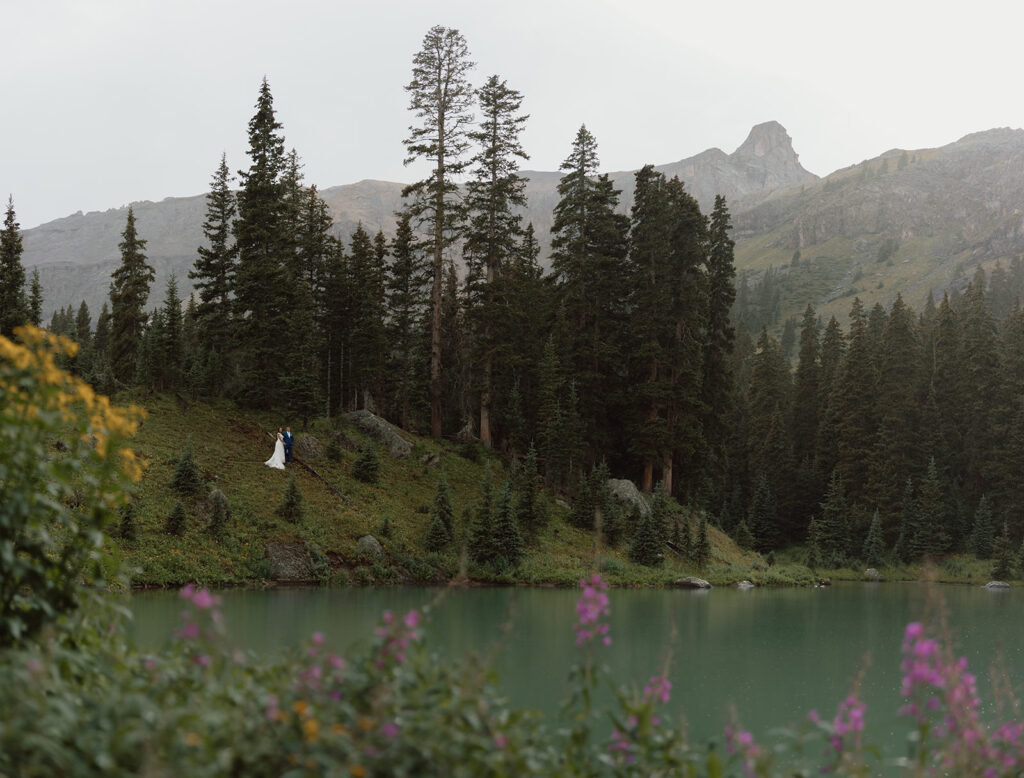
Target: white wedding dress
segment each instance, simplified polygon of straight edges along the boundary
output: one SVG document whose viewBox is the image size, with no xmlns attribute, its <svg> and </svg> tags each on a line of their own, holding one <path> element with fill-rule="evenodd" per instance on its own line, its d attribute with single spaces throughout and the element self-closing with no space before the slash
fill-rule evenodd
<svg viewBox="0 0 1024 778">
<path fill-rule="evenodd" d="M 283 440 L 281 434 L 278 433 L 273 455 L 264 463 L 268 466 L 277 469 L 285 469 L 285 460 Z"/>
</svg>

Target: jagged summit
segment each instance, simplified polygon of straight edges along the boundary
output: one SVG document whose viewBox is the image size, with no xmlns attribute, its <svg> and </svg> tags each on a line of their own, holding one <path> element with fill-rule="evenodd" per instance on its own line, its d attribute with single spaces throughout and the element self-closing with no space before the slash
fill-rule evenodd
<svg viewBox="0 0 1024 778">
<path fill-rule="evenodd" d="M 736 159 L 752 158 L 763 158 L 770 155 L 781 153 L 796 159 L 798 156 L 793 149 L 792 140 L 787 131 L 779 122 L 773 120 L 753 126 L 746 139 L 731 156 Z"/>
</svg>

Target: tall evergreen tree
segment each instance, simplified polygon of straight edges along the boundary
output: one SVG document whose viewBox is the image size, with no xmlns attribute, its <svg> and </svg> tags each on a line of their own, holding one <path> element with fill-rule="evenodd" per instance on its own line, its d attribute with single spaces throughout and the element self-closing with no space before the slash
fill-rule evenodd
<svg viewBox="0 0 1024 778">
<path fill-rule="evenodd" d="M 910 544 L 910 554 L 912 559 L 938 556 L 946 550 L 949 540 L 946 528 L 948 513 L 945 503 L 942 485 L 935 461 L 931 460 L 921 485 L 913 531 Z"/>
<path fill-rule="evenodd" d="M 200 246 L 197 250 L 198 255 L 189 275 L 199 296 L 196 324 L 199 338 L 206 348 L 215 351 L 223 368 L 230 344 L 231 328 L 231 297 L 236 267 L 237 249 L 232 238 L 232 224 L 236 211 L 235 196 L 231 189 L 232 178 L 226 160 L 226 154 L 222 154 L 220 165 L 213 175 L 210 192 L 206 195 L 207 209 L 202 228 L 208 246 Z M 223 388 L 223 374 L 215 375 L 216 385 L 209 388 L 216 394 Z"/>
<path fill-rule="evenodd" d="M 386 280 L 386 299 L 388 316 L 386 330 L 390 358 L 387 373 L 392 383 L 391 393 L 394 397 L 395 415 L 401 427 L 408 429 L 411 423 L 413 393 L 417 384 L 418 347 L 420 342 L 420 324 L 427 310 L 430 282 L 429 265 L 414 237 L 408 211 L 401 211 L 398 217 L 395 236 L 390 251 L 391 260 Z"/>
<path fill-rule="evenodd" d="M 979 502 L 975 513 L 973 525 L 968 544 L 968 550 L 980 559 L 987 559 L 992 557 L 996 538 L 995 533 L 996 521 L 987 497 L 983 495 Z"/>
<path fill-rule="evenodd" d="M 614 428 L 617 370 L 622 361 L 625 308 L 623 279 L 626 275 L 625 263 L 628 241 L 628 217 L 616 212 L 619 194 L 606 174 L 595 177 L 597 170 L 596 140 L 583 126 L 578 132 L 570 154 L 560 167 L 565 173 L 557 187 L 559 201 L 555 207 L 552 231 L 552 268 L 565 313 L 565 336 L 569 345 L 569 368 L 575 377 L 580 401 L 579 407 L 591 452 L 610 449 L 610 433 Z"/>
<path fill-rule="evenodd" d="M 237 200 L 238 219 L 233 223 L 238 259 L 235 277 L 234 319 L 240 382 L 244 399 L 262 408 L 272 408 L 283 396 L 282 382 L 286 373 L 280 367 L 289 360 L 291 350 L 289 313 L 295 297 L 293 283 L 286 265 L 292 250 L 285 227 L 285 203 L 282 179 L 285 163 L 284 142 L 275 113 L 269 84 L 263 79 L 256 104 L 256 111 L 248 125 L 250 168 L 240 172 L 241 188 Z"/>
<path fill-rule="evenodd" d="M 38 269 L 33 267 L 30 283 L 30 290 L 27 304 L 28 310 L 28 322 L 36 326 L 40 326 L 42 322 L 43 291 Z"/>
<path fill-rule="evenodd" d="M 514 254 L 522 232 L 520 210 L 526 205 L 525 192 L 526 180 L 518 174 L 518 159 L 528 159 L 518 139 L 528 117 L 519 112 L 523 96 L 494 75 L 477 92 L 482 119 L 478 128 L 468 135 L 480 148 L 472 160 L 473 176 L 466 186 L 466 203 L 469 218 L 463 250 L 467 261 L 468 323 L 473 330 L 474 362 L 478 369 L 480 436 L 481 443 L 490 449 L 493 445 L 491 415 L 494 398 L 496 353 L 508 339 L 497 337 L 493 326 L 497 307 L 502 302 L 495 283 Z"/>
<path fill-rule="evenodd" d="M 836 469 L 852 502 L 859 503 L 864 498 L 868 484 L 868 473 L 877 426 L 876 419 L 875 390 L 877 377 L 873 346 L 860 299 L 856 297 L 851 308 L 849 346 L 834 383 L 830 404 L 837 456 Z"/>
<path fill-rule="evenodd" d="M 776 547 L 779 539 L 778 516 L 777 505 L 766 477 L 762 474 L 760 478 L 751 503 L 747 521 L 750 532 L 754 540 L 753 548 L 760 552 L 766 552 Z"/>
<path fill-rule="evenodd" d="M 9 197 L 5 214 L 3 229 L 0 233 L 0 336 L 12 337 L 14 328 L 24 324 L 31 318 L 24 292 L 25 272 L 22 263 L 23 243 L 13 204 L 13 198 Z"/>
<path fill-rule="evenodd" d="M 880 515 L 877 508 L 873 516 L 868 533 L 863 545 L 862 556 L 866 564 L 874 566 L 879 565 L 883 562 L 885 550 L 885 546 Z"/>
<path fill-rule="evenodd" d="M 717 194 L 710 218 L 706 266 L 707 288 L 707 312 L 702 363 L 703 368 L 702 395 L 704 407 L 703 426 L 708 460 L 705 468 L 710 478 L 721 488 L 727 473 L 726 457 L 728 433 L 726 426 L 730 414 L 734 385 L 730 358 L 736 333 L 729 315 L 736 296 L 735 283 L 734 242 L 730 234 L 732 228 L 730 214 L 724 196 Z"/>
<path fill-rule="evenodd" d="M 515 515 L 517 523 L 527 540 L 535 542 L 542 528 L 546 525 L 548 518 L 540 490 L 536 448 L 531 444 L 526 456 L 516 475 L 516 490 Z"/>
<path fill-rule="evenodd" d="M 110 290 L 111 310 L 109 344 L 109 360 L 113 377 L 122 382 L 133 380 L 136 370 L 136 357 L 147 319 L 145 308 L 155 271 L 146 261 L 145 249 L 146 241 L 138 237 L 133 209 L 129 206 L 126 224 L 119 247 L 121 252 L 121 264 L 114 270 Z"/>
<path fill-rule="evenodd" d="M 403 141 L 407 151 L 406 164 L 422 158 L 435 165 L 429 177 L 404 188 L 402 197 L 409 198 L 409 214 L 429 235 L 429 251 L 432 266 L 430 391 L 431 403 L 431 435 L 439 438 L 442 433 L 442 409 L 441 310 L 445 251 L 461 234 L 465 213 L 455 180 L 466 168 L 473 95 L 467 76 L 473 67 L 466 42 L 457 30 L 434 25 L 426 34 L 421 50 L 414 56 L 412 79 L 405 89 L 410 95 L 410 106 L 420 123 L 410 128 L 410 136 Z"/>
</svg>

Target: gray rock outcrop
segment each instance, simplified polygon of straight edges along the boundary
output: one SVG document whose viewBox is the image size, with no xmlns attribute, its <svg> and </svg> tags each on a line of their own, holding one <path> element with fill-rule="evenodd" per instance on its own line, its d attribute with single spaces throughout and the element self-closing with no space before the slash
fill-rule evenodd
<svg viewBox="0 0 1024 778">
<path fill-rule="evenodd" d="M 751 581 L 747 580 L 743 580 L 734 584 L 734 587 L 741 590 L 748 590 L 756 587 Z"/>
<path fill-rule="evenodd" d="M 877 569 L 869 568 L 864 571 L 863 576 L 864 580 L 874 581 L 878 581 L 882 580 L 881 576 Z"/>
<path fill-rule="evenodd" d="M 380 542 L 372 535 L 366 535 L 359 538 L 356 544 L 356 552 L 359 557 L 375 561 L 383 558 L 384 554 L 383 548 Z"/>
<path fill-rule="evenodd" d="M 679 579 L 674 583 L 677 588 L 697 589 L 706 590 L 713 588 L 711 584 L 707 581 L 693 576 L 689 576 L 684 578 Z"/>
<path fill-rule="evenodd" d="M 632 511 L 633 507 L 639 508 L 641 515 L 647 515 L 650 510 L 646 500 L 635 484 L 631 480 L 625 479 L 608 479 L 608 485 L 613 495 L 619 503 L 623 505 L 628 511 Z"/>
<path fill-rule="evenodd" d="M 1009 589 L 1010 587 L 1008 583 L 1000 581 L 990 581 L 983 587 L 990 590 L 994 590 Z"/>
<path fill-rule="evenodd" d="M 275 542 L 267 543 L 267 555 L 273 579 L 280 582 L 297 583 L 303 583 L 313 581 L 315 577 L 313 573 L 310 556 L 305 544 L 301 542 Z"/>
<path fill-rule="evenodd" d="M 324 447 L 315 436 L 308 434 L 300 434 L 296 438 L 293 450 L 294 456 L 300 459 L 314 461 L 324 458 Z"/>
<path fill-rule="evenodd" d="M 365 410 L 358 410 L 346 414 L 345 419 L 385 447 L 393 458 L 402 459 L 410 457 L 412 453 L 412 446 L 399 432 L 395 427 L 385 420 Z"/>
</svg>

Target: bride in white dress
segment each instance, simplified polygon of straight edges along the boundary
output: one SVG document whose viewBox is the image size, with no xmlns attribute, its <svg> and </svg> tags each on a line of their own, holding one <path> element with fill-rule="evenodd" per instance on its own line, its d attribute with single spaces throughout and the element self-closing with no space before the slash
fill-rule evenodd
<svg viewBox="0 0 1024 778">
<path fill-rule="evenodd" d="M 265 463 L 268 466 L 277 469 L 285 469 L 285 458 L 282 432 L 278 431 L 273 454 Z"/>
</svg>

